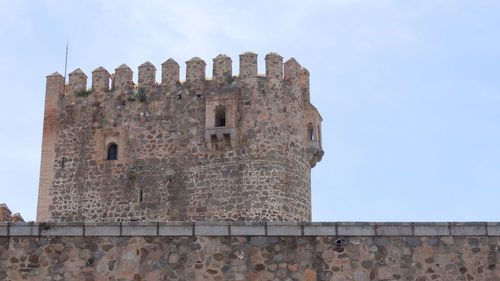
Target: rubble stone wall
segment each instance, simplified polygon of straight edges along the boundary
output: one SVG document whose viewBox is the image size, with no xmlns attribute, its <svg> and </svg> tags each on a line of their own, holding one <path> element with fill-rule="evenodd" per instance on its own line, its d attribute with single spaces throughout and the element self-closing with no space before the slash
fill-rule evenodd
<svg viewBox="0 0 500 281">
<path fill-rule="evenodd" d="M 22 223 L 0 223 L 0 280 L 218 280 L 329 280 L 333 281 L 402 280 L 467 280 L 500 281 L 500 223 L 285 223 L 231 223 L 199 222 L 191 223 L 179 222 L 175 223 L 74 223 L 52 224 Z"/>
<path fill-rule="evenodd" d="M 92 72 L 92 89 L 86 90 L 87 75 L 78 69 L 69 74 L 69 84 L 65 87 L 63 78 L 56 73 L 47 77 L 46 122 L 44 132 L 42 163 L 37 221 L 222 221 L 307 221 L 311 219 L 310 170 L 323 156 L 319 138 L 308 140 L 307 125 L 314 122 L 319 131 L 321 117 L 309 100 L 309 84 L 305 83 L 308 72 L 293 59 L 284 64 L 281 56 L 273 53 L 266 55 L 266 76 L 257 75 L 257 54 L 245 53 L 240 56 L 240 76 L 232 74 L 231 58 L 221 55 L 214 59 L 214 79 L 205 79 L 205 62 L 197 57 L 186 62 L 186 82 L 179 81 L 179 64 L 170 58 L 162 66 L 162 84 L 156 83 L 156 68 L 148 62 L 139 66 L 138 85 L 132 81 L 132 69 L 122 64 L 111 75 L 102 66 Z M 216 110 L 226 110 L 225 125 L 216 124 Z M 115 144 L 118 148 L 116 160 L 108 160 L 108 149 Z"/>
</svg>

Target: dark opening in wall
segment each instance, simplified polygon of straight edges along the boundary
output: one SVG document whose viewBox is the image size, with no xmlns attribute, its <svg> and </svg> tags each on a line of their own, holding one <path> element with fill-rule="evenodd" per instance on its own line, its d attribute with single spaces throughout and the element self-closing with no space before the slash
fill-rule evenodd
<svg viewBox="0 0 500 281">
<path fill-rule="evenodd" d="M 223 135 L 224 139 L 224 144 L 227 149 L 231 149 L 231 143 L 230 134 L 225 134 Z"/>
<path fill-rule="evenodd" d="M 143 202 L 143 190 L 141 187 L 138 192 L 138 200 L 140 203 Z"/>
<path fill-rule="evenodd" d="M 307 130 L 308 132 L 308 140 L 312 140 L 311 141 L 315 139 L 314 134 L 314 130 L 312 125 L 311 122 L 308 126 Z"/>
<path fill-rule="evenodd" d="M 226 109 L 223 107 L 221 107 L 216 109 L 215 118 L 215 127 L 225 127 L 226 125 Z"/>
<path fill-rule="evenodd" d="M 117 160 L 117 156 L 118 150 L 117 144 L 112 143 L 114 144 L 109 145 L 107 153 L 107 160 Z"/>
<path fill-rule="evenodd" d="M 211 142 L 212 150 L 216 151 L 217 149 L 218 151 L 218 144 L 217 135 L 211 135 Z"/>
</svg>

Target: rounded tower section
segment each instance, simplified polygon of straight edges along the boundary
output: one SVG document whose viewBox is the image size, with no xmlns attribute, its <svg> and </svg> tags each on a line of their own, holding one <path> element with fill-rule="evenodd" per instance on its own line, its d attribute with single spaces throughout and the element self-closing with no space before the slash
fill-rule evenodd
<svg viewBox="0 0 500 281">
<path fill-rule="evenodd" d="M 44 137 L 38 220 L 55 221 L 306 221 L 311 220 L 311 201 L 310 170 L 322 157 L 320 125 L 321 117 L 309 100 L 309 74 L 294 58 L 283 63 L 283 58 L 274 52 L 265 56 L 265 75 L 258 74 L 257 54 L 245 53 L 240 56 L 239 75 L 233 75 L 232 59 L 222 54 L 214 58 L 213 79 L 205 79 L 206 62 L 197 57 L 186 61 L 186 82 L 179 80 L 179 66 L 172 58 L 162 64 L 161 84 L 156 83 L 156 67 L 148 61 L 139 67 L 137 84 L 133 82 L 132 69 L 122 64 L 110 75 L 102 66 L 92 72 L 92 91 L 85 90 L 86 75 L 78 69 L 71 74 L 69 87 L 64 87 L 62 76 L 55 74 L 48 77 L 46 111 Z"/>
</svg>

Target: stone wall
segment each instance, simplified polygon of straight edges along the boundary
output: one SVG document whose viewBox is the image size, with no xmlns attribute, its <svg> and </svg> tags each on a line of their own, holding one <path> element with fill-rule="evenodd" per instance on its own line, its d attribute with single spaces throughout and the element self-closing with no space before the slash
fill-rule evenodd
<svg viewBox="0 0 500 281">
<path fill-rule="evenodd" d="M 293 59 L 283 64 L 283 57 L 273 53 L 266 56 L 266 75 L 257 75 L 257 54 L 245 53 L 240 56 L 240 76 L 232 74 L 231 58 L 221 55 L 214 59 L 213 79 L 205 79 L 205 62 L 198 57 L 187 61 L 186 82 L 179 81 L 179 65 L 171 58 L 162 65 L 162 84 L 156 83 L 156 69 L 149 61 L 139 66 L 138 85 L 132 81 L 132 70 L 126 65 L 119 66 L 112 75 L 101 66 L 92 72 L 92 90 L 86 91 L 87 77 L 79 68 L 69 75 L 69 84 L 65 86 L 63 77 L 56 73 L 47 77 L 47 86 L 41 175 L 37 221 L 229 221 L 307 221 L 311 219 L 310 185 L 310 170 L 323 155 L 319 134 L 312 140 L 308 139 L 308 123 L 319 131 L 321 117 L 309 100 L 308 72 Z M 111 145 L 118 145 L 118 160 L 107 160 L 107 151 Z M 225 109 L 225 125 L 215 125 L 216 110 Z"/>
<path fill-rule="evenodd" d="M 500 223 L 279 223 L 224 222 L 130 223 L 0 223 L 0 280 L 271 280 L 351 280 L 355 281 L 378 280 L 467 280 L 500 281 Z"/>
<path fill-rule="evenodd" d="M 20 214 L 18 213 L 16 213 L 12 214 L 12 213 L 5 203 L 0 203 L 0 222 L 10 222 L 8 221 L 15 222 L 24 222 L 24 220 Z"/>
</svg>

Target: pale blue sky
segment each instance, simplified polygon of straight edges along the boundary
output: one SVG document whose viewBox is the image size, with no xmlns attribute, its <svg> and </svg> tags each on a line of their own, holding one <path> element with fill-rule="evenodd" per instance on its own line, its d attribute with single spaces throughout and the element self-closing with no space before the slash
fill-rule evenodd
<svg viewBox="0 0 500 281">
<path fill-rule="evenodd" d="M 68 73 L 78 67 L 90 76 L 91 71 L 101 65 L 111 72 L 124 62 L 136 72 L 137 66 L 149 59 L 159 70 L 162 62 L 171 57 L 181 63 L 181 75 L 184 76 L 185 61 L 197 55 L 207 61 L 207 76 L 211 77 L 212 59 L 221 52 L 233 57 L 233 69 L 238 70 L 238 54 L 248 51 L 259 53 L 259 73 L 265 73 L 263 57 L 270 52 L 278 52 L 286 59 L 294 57 L 311 72 L 311 100 L 323 116 L 323 142 L 325 156 L 312 173 L 313 221 L 500 221 L 500 1 L 423 0 L 419 1 L 366 1 L 348 0 L 328 1 L 176 1 L 120 1 L 0 1 L 0 81 L 2 86 L 0 108 L 0 202 L 5 202 L 13 212 L 20 212 L 28 220 L 35 220 L 40 159 L 45 83 L 45 76 L 55 71 L 64 72 L 64 52 L 67 37 L 70 45 Z"/>
</svg>

